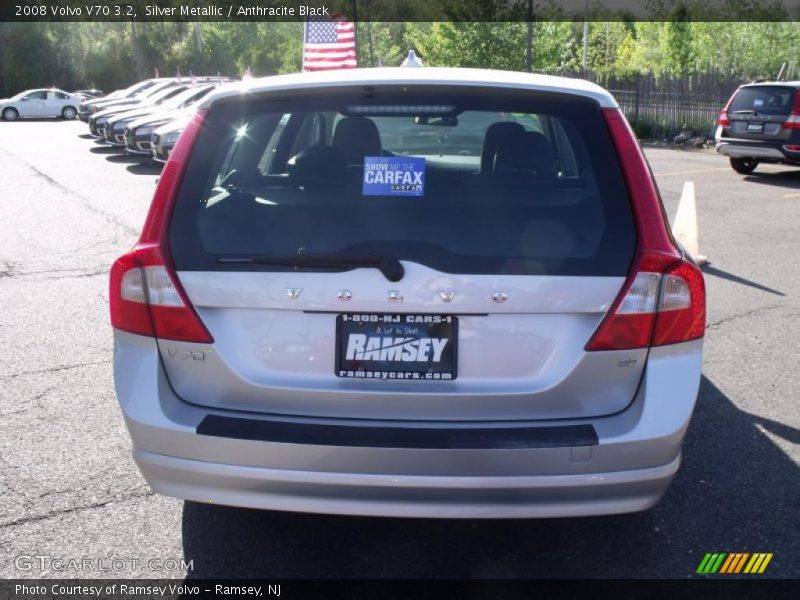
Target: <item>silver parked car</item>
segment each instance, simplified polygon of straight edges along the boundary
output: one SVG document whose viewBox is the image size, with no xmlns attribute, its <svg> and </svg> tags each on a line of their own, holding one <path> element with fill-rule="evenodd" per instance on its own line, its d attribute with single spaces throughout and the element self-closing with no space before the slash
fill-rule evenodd
<svg viewBox="0 0 800 600">
<path fill-rule="evenodd" d="M 0 116 L 7 121 L 13 121 L 19 118 L 37 118 L 60 117 L 70 120 L 75 118 L 78 108 L 83 100 L 80 96 L 55 89 L 35 89 L 22 92 L 9 99 L 0 99 Z"/>
<path fill-rule="evenodd" d="M 154 491 L 184 499 L 245 507 L 329 513 L 421 517 L 546 517 L 621 513 L 647 509 L 659 501 L 679 467 L 682 440 L 693 410 L 700 380 L 705 316 L 704 276 L 671 237 L 656 187 L 636 138 L 611 94 L 592 83 L 561 78 L 485 70 L 395 68 L 287 75 L 229 85 L 205 98 L 167 160 L 138 244 L 113 264 L 109 283 L 116 392 L 132 440 L 135 460 Z"/>
</svg>

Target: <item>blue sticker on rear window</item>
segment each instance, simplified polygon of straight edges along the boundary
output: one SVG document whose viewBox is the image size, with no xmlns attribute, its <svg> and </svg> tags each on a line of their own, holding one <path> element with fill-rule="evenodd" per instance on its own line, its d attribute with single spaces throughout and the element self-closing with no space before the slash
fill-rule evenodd
<svg viewBox="0 0 800 600">
<path fill-rule="evenodd" d="M 371 157 L 367 156 L 364 160 L 363 195 L 398 196 L 423 196 L 425 183 L 425 159 L 420 157 L 399 156 L 389 157 Z"/>
</svg>

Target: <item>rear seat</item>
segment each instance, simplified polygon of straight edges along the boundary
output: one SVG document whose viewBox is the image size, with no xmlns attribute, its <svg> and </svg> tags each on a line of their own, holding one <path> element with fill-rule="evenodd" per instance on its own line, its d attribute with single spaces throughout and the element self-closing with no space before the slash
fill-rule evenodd
<svg viewBox="0 0 800 600">
<path fill-rule="evenodd" d="M 523 132 L 512 135 L 498 147 L 493 166 L 493 173 L 500 175 L 516 175 L 531 176 L 546 180 L 555 180 L 557 173 L 556 156 L 547 138 L 539 132 Z"/>
<path fill-rule="evenodd" d="M 489 126 L 485 134 L 481 155 L 480 172 L 484 174 L 493 172 L 495 158 L 499 147 L 516 135 L 526 132 L 521 124 L 514 122 L 496 122 Z"/>
<path fill-rule="evenodd" d="M 289 160 L 288 167 L 289 174 L 294 177 L 313 184 L 323 178 L 326 185 L 336 185 L 352 168 L 359 168 L 363 165 L 365 156 L 381 156 L 387 154 L 383 150 L 379 132 L 373 120 L 362 117 L 345 117 L 338 122 L 332 136 L 331 145 L 315 144 L 304 149 Z"/>
</svg>

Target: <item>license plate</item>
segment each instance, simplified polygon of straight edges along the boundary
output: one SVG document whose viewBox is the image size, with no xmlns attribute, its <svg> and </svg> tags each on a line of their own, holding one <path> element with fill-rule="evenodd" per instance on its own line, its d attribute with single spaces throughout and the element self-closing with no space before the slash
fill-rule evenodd
<svg viewBox="0 0 800 600">
<path fill-rule="evenodd" d="M 747 132 L 754 133 L 763 133 L 764 127 L 764 123 L 748 123 L 747 126 Z"/>
<path fill-rule="evenodd" d="M 457 375 L 457 338 L 458 324 L 457 317 L 448 315 L 374 314 L 339 314 L 336 323 L 336 372 L 337 377 L 368 379 L 431 381 L 454 380 Z"/>
</svg>

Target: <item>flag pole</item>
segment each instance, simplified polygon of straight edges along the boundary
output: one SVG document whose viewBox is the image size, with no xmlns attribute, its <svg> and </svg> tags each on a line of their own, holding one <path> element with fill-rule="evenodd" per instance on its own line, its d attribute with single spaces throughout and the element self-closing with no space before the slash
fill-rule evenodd
<svg viewBox="0 0 800 600">
<path fill-rule="evenodd" d="M 528 0 L 527 19 L 527 32 L 526 55 L 526 71 L 531 72 L 532 70 L 532 55 L 533 33 L 533 0 Z"/>
<path fill-rule="evenodd" d="M 308 26 L 308 21 L 306 20 L 303 24 L 303 39 L 301 65 L 301 72 L 305 72 L 305 60 L 307 40 Z"/>
<path fill-rule="evenodd" d="M 585 77 L 585 72 L 587 68 L 587 56 L 588 34 L 588 6 L 589 0 L 585 0 L 584 14 L 583 29 L 582 52 L 581 69 L 582 67 L 582 77 Z"/>
<path fill-rule="evenodd" d="M 356 61 L 356 67 L 359 63 L 358 57 L 359 53 L 358 36 L 358 21 L 357 4 L 357 0 L 353 0 L 353 25 L 354 41 L 354 45 Z"/>
</svg>

